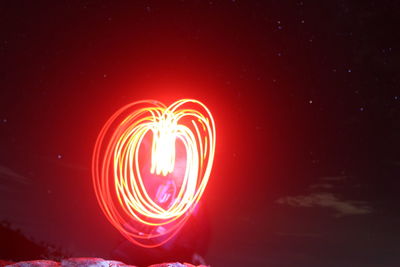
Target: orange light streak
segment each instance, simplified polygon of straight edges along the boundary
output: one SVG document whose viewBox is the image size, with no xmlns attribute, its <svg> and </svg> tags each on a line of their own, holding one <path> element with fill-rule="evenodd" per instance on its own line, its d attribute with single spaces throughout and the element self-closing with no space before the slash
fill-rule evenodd
<svg viewBox="0 0 400 267">
<path fill-rule="evenodd" d="M 103 212 L 114 227 L 131 242 L 144 247 L 157 247 L 171 239 L 179 230 L 188 218 L 203 194 L 210 176 L 214 157 L 216 137 L 215 124 L 211 113 L 205 105 L 196 100 L 183 99 L 177 101 L 168 107 L 158 101 L 150 100 L 140 101 L 129 104 L 118 110 L 105 124 L 102 128 L 95 144 L 92 165 L 93 182 L 97 199 Z M 150 154 L 151 156 L 149 172 L 151 176 L 156 177 L 158 185 L 157 198 L 146 185 L 146 179 L 143 175 L 146 158 L 140 155 L 144 146 L 144 141 L 148 136 L 152 137 Z M 179 178 L 179 183 L 174 176 L 174 172 L 177 161 L 177 150 L 178 142 L 185 148 L 185 167 L 183 177 Z"/>
</svg>

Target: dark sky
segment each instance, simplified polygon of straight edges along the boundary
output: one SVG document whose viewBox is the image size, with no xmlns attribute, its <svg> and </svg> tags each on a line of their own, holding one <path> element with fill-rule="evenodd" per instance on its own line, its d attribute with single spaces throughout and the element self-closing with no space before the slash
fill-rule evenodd
<svg viewBox="0 0 400 267">
<path fill-rule="evenodd" d="M 161 261 L 196 261 L 199 257 L 212 266 L 400 266 L 400 197 L 400 120 L 399 31 L 400 5 L 398 1 L 133 1 L 129 4 L 104 1 L 0 1 L 0 220 L 5 234 L 1 235 L 0 258 L 15 260 L 40 258 L 44 255 L 28 254 L 27 242 L 14 245 L 21 250 L 16 253 L 9 247 L 22 238 L 15 238 L 16 232 L 34 243 L 55 246 L 66 256 L 87 256 L 120 259 L 132 264 L 146 264 Z M 144 250 L 129 245 L 108 222 L 98 206 L 92 187 L 90 165 L 94 143 L 102 125 L 119 107 L 141 99 L 156 99 L 168 104 L 182 98 L 195 98 L 205 103 L 213 113 L 217 129 L 217 143 L 214 168 L 197 216 L 191 219 L 174 242 L 160 249 Z"/>
</svg>

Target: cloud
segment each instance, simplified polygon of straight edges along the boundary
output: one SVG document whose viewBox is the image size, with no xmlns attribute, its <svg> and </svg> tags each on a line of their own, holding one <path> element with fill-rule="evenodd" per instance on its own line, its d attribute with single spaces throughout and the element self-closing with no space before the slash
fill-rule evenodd
<svg viewBox="0 0 400 267">
<path fill-rule="evenodd" d="M 334 194 L 325 192 L 319 193 L 313 193 L 309 195 L 289 196 L 283 197 L 275 201 L 277 202 L 275 203 L 288 205 L 294 207 L 315 207 L 328 208 L 333 209 L 336 213 L 333 215 L 336 217 L 341 217 L 351 215 L 359 215 L 371 213 L 372 209 L 367 202 L 361 201 L 346 201 L 338 199 Z"/>
<path fill-rule="evenodd" d="M 7 167 L 0 165 L 0 190 L 3 191 L 12 191 L 16 190 L 15 187 L 17 185 L 27 185 L 31 183 L 30 179 L 20 174 L 19 174 Z"/>
<path fill-rule="evenodd" d="M 332 184 L 326 183 L 321 183 L 319 184 L 315 184 L 308 187 L 311 189 L 317 189 L 321 188 L 326 189 L 330 189 L 334 187 Z"/>
<path fill-rule="evenodd" d="M 347 176 L 325 176 L 327 177 L 323 177 L 320 179 L 327 181 L 339 181 L 347 179 Z"/>
<path fill-rule="evenodd" d="M 24 176 L 17 173 L 9 168 L 5 166 L 0 165 L 0 178 L 14 181 L 18 183 L 27 184 L 29 183 L 29 178 L 27 178 Z"/>
<path fill-rule="evenodd" d="M 295 237 L 312 238 L 320 237 L 322 235 L 318 233 L 305 233 L 287 232 L 275 232 L 276 235 L 283 236 Z"/>
</svg>

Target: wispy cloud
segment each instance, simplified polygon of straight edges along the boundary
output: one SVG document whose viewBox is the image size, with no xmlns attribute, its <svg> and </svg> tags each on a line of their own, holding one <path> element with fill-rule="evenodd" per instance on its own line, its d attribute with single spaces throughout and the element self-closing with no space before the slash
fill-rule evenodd
<svg viewBox="0 0 400 267">
<path fill-rule="evenodd" d="M 31 183 L 30 179 L 16 172 L 5 166 L 0 165 L 0 190 L 4 192 L 6 192 L 15 191 L 17 185 L 27 185 Z"/>
<path fill-rule="evenodd" d="M 340 181 L 344 180 L 348 178 L 347 176 L 342 175 L 340 176 L 330 176 L 322 177 L 321 180 L 330 181 Z"/>
<path fill-rule="evenodd" d="M 305 233 L 287 232 L 275 232 L 276 235 L 283 236 L 293 237 L 308 238 L 312 238 L 319 237 L 322 235 L 318 233 Z"/>
<path fill-rule="evenodd" d="M 275 203 L 288 205 L 294 207 L 316 207 L 329 208 L 335 211 L 334 217 L 341 217 L 351 215 L 359 215 L 371 213 L 372 209 L 367 202 L 361 201 L 348 201 L 340 199 L 332 193 L 324 192 L 319 193 L 313 193 L 309 195 L 289 196 L 284 197 L 277 199 Z"/>
<path fill-rule="evenodd" d="M 5 166 L 0 165 L 0 179 L 4 180 L 8 180 L 13 181 L 17 183 L 28 184 L 30 181 L 30 179 L 20 174 Z"/>
<path fill-rule="evenodd" d="M 319 188 L 326 189 L 330 189 L 334 187 L 332 184 L 326 183 L 320 183 L 318 184 L 314 184 L 309 186 L 310 189 L 321 189 Z"/>
</svg>

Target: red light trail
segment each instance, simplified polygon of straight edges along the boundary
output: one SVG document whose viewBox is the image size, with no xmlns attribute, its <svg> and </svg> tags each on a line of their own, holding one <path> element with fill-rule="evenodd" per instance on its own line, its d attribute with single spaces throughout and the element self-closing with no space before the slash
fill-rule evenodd
<svg viewBox="0 0 400 267">
<path fill-rule="evenodd" d="M 184 99 L 175 102 L 168 107 L 158 101 L 150 100 L 140 101 L 129 104 L 118 110 L 106 123 L 102 128 L 95 144 L 92 165 L 93 182 L 97 199 L 103 212 L 114 227 L 131 242 L 144 247 L 156 247 L 165 243 L 175 235 L 187 220 L 204 192 L 211 172 L 214 156 L 216 138 L 215 125 L 211 113 L 206 106 L 197 100 Z"/>
</svg>

